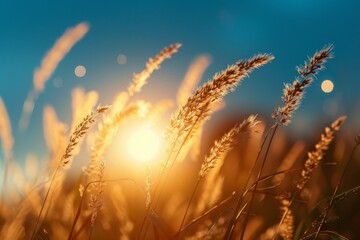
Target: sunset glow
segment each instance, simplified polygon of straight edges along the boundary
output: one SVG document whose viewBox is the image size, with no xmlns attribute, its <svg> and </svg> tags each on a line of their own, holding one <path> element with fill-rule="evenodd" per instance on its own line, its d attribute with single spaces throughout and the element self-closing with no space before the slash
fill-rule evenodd
<svg viewBox="0 0 360 240">
<path fill-rule="evenodd" d="M 98 3 L 93 1 L 5 1 L 1 1 L 0 77 L 0 239 L 34 240 L 67 239 L 135 239 L 139 240 L 188 239 L 264 239 L 280 240 L 301 239 L 360 239 L 359 219 L 360 185 L 360 83 L 357 79 L 360 47 L 359 1 L 177 1 L 175 5 L 165 1 L 140 2 L 112 0 Z"/>
<path fill-rule="evenodd" d="M 158 134 L 154 131 L 148 127 L 144 127 L 144 128 L 137 129 L 130 135 L 127 148 L 130 155 L 133 159 L 139 162 L 147 162 L 155 158 L 159 151 L 160 142 L 159 138 L 159 134 Z"/>
</svg>

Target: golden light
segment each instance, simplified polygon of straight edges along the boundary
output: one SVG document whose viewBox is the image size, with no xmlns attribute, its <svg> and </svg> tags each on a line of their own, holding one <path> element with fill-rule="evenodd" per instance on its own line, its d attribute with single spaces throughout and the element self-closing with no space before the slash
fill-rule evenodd
<svg viewBox="0 0 360 240">
<path fill-rule="evenodd" d="M 80 65 L 76 66 L 76 67 L 74 71 L 75 75 L 80 78 L 85 76 L 86 74 L 86 69 L 83 65 Z"/>
<path fill-rule="evenodd" d="M 160 143 L 160 135 L 148 127 L 145 127 L 138 129 L 130 135 L 128 142 L 127 141 L 128 146 L 127 146 L 130 156 L 135 160 L 143 163 L 148 162 L 156 157 L 159 151 Z"/>
<path fill-rule="evenodd" d="M 328 93 L 332 92 L 334 88 L 334 85 L 332 81 L 328 80 L 324 80 L 321 85 L 321 88 L 323 92 Z"/>
</svg>

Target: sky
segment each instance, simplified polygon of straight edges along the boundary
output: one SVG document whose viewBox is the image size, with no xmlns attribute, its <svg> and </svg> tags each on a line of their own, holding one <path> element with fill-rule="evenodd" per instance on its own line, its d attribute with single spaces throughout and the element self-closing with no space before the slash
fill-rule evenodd
<svg viewBox="0 0 360 240">
<path fill-rule="evenodd" d="M 357 71 L 360 67 L 360 1 L 312 0 L 284 0 L 209 1 L 55 1 L 20 1 L 0 0 L 0 95 L 6 104 L 13 128 L 17 148 L 22 150 L 28 148 L 40 152 L 44 144 L 42 137 L 42 112 L 45 105 L 54 106 L 61 121 L 71 123 L 71 89 L 81 86 L 88 91 L 95 90 L 100 94 L 100 102 L 107 105 L 118 92 L 125 89 L 134 72 L 141 72 L 148 58 L 155 55 L 166 46 L 178 42 L 184 44 L 179 52 L 161 66 L 161 70 L 155 73 L 141 95 L 152 101 L 173 97 L 182 80 L 191 61 L 200 54 L 211 55 L 212 63 L 205 73 L 203 81 L 210 79 L 214 74 L 241 59 L 248 58 L 258 53 L 272 53 L 276 58 L 271 63 L 253 72 L 235 92 L 226 97 L 227 106 L 224 114 L 232 112 L 252 112 L 270 115 L 274 109 L 281 104 L 281 96 L 284 83 L 292 82 L 296 76 L 296 66 L 301 64 L 317 50 L 328 44 L 333 44 L 335 57 L 326 64 L 327 69 L 322 72 L 307 92 L 301 107 L 295 116 L 293 130 L 301 133 L 319 125 L 313 123 L 332 121 L 341 114 L 348 114 L 350 125 L 359 130 L 360 93 L 360 83 Z M 65 57 L 47 83 L 44 91 L 38 98 L 27 133 L 20 133 L 17 127 L 19 122 L 23 104 L 33 85 L 33 74 L 35 69 L 40 66 L 41 60 L 59 37 L 69 28 L 85 20 L 90 26 L 90 30 L 83 39 L 79 41 Z M 334 83 L 334 90 L 330 93 L 321 92 L 321 82 L 328 79 Z M 86 67 L 86 75 L 81 78 L 75 77 L 74 70 L 79 64 Z M 126 64 L 118 64 L 117 59 L 120 54 L 126 55 Z"/>
</svg>

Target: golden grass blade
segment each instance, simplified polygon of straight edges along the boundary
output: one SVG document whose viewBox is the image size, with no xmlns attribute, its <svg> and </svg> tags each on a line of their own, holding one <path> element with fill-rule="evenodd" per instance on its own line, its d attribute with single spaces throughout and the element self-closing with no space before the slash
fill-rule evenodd
<svg viewBox="0 0 360 240">
<path fill-rule="evenodd" d="M 305 62 L 305 66 L 297 68 L 300 79 L 296 79 L 292 84 L 285 84 L 284 87 L 282 99 L 284 103 L 284 107 L 279 107 L 274 111 L 273 118 L 275 119 L 279 119 L 280 123 L 284 125 L 288 125 L 291 121 L 292 115 L 299 107 L 302 99 L 305 93 L 305 89 L 313 82 L 313 78 L 322 70 L 324 69 L 324 64 L 328 59 L 332 58 L 332 53 L 333 47 L 330 45 L 314 55 L 309 61 L 310 62 Z"/>
<path fill-rule="evenodd" d="M 209 154 L 205 158 L 199 173 L 199 177 L 204 178 L 209 172 L 209 171 L 216 167 L 217 163 L 221 166 L 224 160 L 227 153 L 233 148 L 236 143 L 236 138 L 239 133 L 247 133 L 252 131 L 254 127 L 255 127 L 260 123 L 257 119 L 257 115 L 251 115 L 241 123 L 236 125 L 229 131 L 219 140 L 215 141 L 214 145 L 211 149 Z M 217 168 L 217 172 L 221 169 Z"/>
<path fill-rule="evenodd" d="M 70 132 L 72 132 L 75 127 L 76 123 L 80 122 L 82 117 L 88 112 L 92 109 L 94 108 L 98 101 L 99 96 L 97 92 L 95 91 L 91 91 L 87 93 L 85 93 L 84 89 L 79 87 L 80 88 L 75 88 L 72 92 L 72 121 L 71 128 Z"/>
<path fill-rule="evenodd" d="M 165 182 L 170 174 L 172 167 L 176 161 L 182 149 L 194 135 L 201 125 L 209 115 L 212 106 L 215 102 L 219 102 L 229 91 L 233 91 L 234 89 L 241 81 L 245 77 L 253 70 L 262 66 L 270 61 L 274 58 L 272 55 L 264 54 L 258 54 L 252 58 L 244 61 L 239 61 L 235 64 L 230 66 L 225 70 L 219 74 L 215 75 L 212 80 L 206 83 L 195 91 L 195 93 L 187 100 L 186 104 L 179 108 L 171 117 L 170 124 L 165 133 L 165 138 L 168 145 L 167 150 L 168 157 L 161 163 L 162 167 L 158 180 L 154 188 L 154 195 L 156 194 L 159 186 L 162 183 L 165 171 L 171 163 L 168 173 L 165 178 Z M 160 192 L 155 204 L 155 211 L 165 185 L 161 185 L 159 192 Z M 146 212 L 145 219 L 147 216 L 148 212 Z M 140 232 L 142 231 L 142 226 Z"/>
<path fill-rule="evenodd" d="M 27 99 L 24 103 L 21 118 L 19 124 L 20 130 L 26 130 L 32 112 L 38 95 L 39 94 L 44 91 L 46 82 L 47 82 L 59 64 L 66 55 L 77 42 L 82 39 L 89 29 L 89 24 L 82 22 L 84 23 L 80 23 L 74 27 L 69 29 L 58 39 L 54 45 L 48 52 L 43 59 L 40 67 L 35 70 L 33 78 L 33 82 L 34 86 L 32 91 L 28 95 Z"/>
<path fill-rule="evenodd" d="M 283 221 L 283 223 L 279 233 L 281 237 L 285 240 L 292 240 L 294 235 L 294 223 L 295 221 L 294 216 L 291 209 L 290 208 L 290 201 L 286 199 L 282 199 L 284 200 L 281 200 L 281 204 L 280 209 L 283 214 L 286 212 L 287 212 Z"/>
<path fill-rule="evenodd" d="M 5 159 L 5 166 L 3 178 L 3 187 L 2 200 L 4 200 L 4 194 L 6 193 L 7 181 L 8 176 L 11 165 L 11 163 L 13 156 L 13 151 L 14 139 L 12 135 L 12 131 L 10 119 L 5 105 L 1 97 L 0 98 L 0 138 L 2 149 Z"/>
<path fill-rule="evenodd" d="M 327 59 L 331 58 L 332 45 L 330 45 L 314 55 L 309 61 L 309 63 L 305 62 L 305 66 L 302 68 L 298 68 L 298 73 L 300 76 L 300 78 L 295 80 L 292 85 L 288 84 L 285 84 L 284 93 L 282 99 L 284 103 L 284 107 L 280 107 L 276 108 L 272 117 L 276 120 L 275 124 L 268 130 L 268 134 L 271 128 L 272 131 L 268 145 L 265 148 L 265 154 L 260 166 L 255 183 L 255 187 L 254 191 L 251 196 L 249 203 L 249 212 L 251 212 L 252 205 L 254 197 L 254 193 L 257 189 L 257 184 L 260 178 L 275 134 L 280 124 L 286 125 L 291 122 L 292 115 L 299 106 L 304 94 L 304 89 L 309 86 L 313 79 L 320 70 L 324 68 L 323 65 Z M 267 140 L 267 133 L 257 154 L 257 156 L 251 168 L 250 172 L 251 173 L 255 165 L 258 161 L 266 140 Z M 236 221 L 234 223 L 230 224 L 226 234 L 226 239 L 231 238 L 232 232 L 235 229 Z M 249 215 L 246 215 L 244 224 L 240 239 L 243 239 L 248 220 Z M 235 219 L 236 212 L 237 212 L 243 199 L 240 198 L 236 207 L 236 209 L 232 219 Z M 249 174 L 246 180 L 245 185 L 245 189 L 247 185 L 250 178 L 250 174 Z"/>
<path fill-rule="evenodd" d="M 65 139 L 64 139 L 66 127 L 63 123 L 59 121 L 56 113 L 53 107 L 49 106 L 45 106 L 44 108 L 43 117 L 43 122 L 44 138 L 49 150 L 50 150 L 51 154 L 55 156 L 57 152 L 62 151 L 64 150 L 63 146 L 64 147 L 66 143 L 64 143 Z"/>
<path fill-rule="evenodd" d="M 259 124 L 259 122 L 256 115 L 251 115 L 241 123 L 236 125 L 226 133 L 223 136 L 220 140 L 215 141 L 214 145 L 211 149 L 209 154 L 205 158 L 203 162 L 199 173 L 199 177 L 190 199 L 184 215 L 183 220 L 180 226 L 179 231 L 180 232 L 186 219 L 187 213 L 191 204 L 192 200 L 201 180 L 208 175 L 209 172 L 217 166 L 220 161 L 220 167 L 225 159 L 225 155 L 235 146 L 237 136 L 241 133 L 246 133 L 252 131 L 254 127 Z M 221 170 L 217 167 L 217 171 Z"/>
<path fill-rule="evenodd" d="M 188 98 L 187 102 L 173 114 L 168 128 L 166 134 L 167 141 L 169 144 L 169 154 L 171 155 L 174 151 L 178 152 L 183 146 L 191 138 L 198 127 L 209 115 L 212 104 L 221 100 L 228 92 L 233 90 L 241 81 L 245 77 L 254 69 L 263 65 L 275 58 L 271 55 L 263 55 L 259 54 L 248 60 L 244 61 L 240 61 L 235 64 L 230 66 L 225 70 L 219 74 L 216 74 L 212 80 L 206 83 L 195 91 L 195 92 L 192 96 Z M 165 169 L 168 164 L 166 161 L 163 165 Z"/>
<path fill-rule="evenodd" d="M 0 96 L 0 137 L 2 148 L 6 161 L 9 163 L 12 156 L 13 155 L 12 150 L 14 143 L 14 139 L 12 135 L 12 130 L 9 116 L 5 105 L 2 98 Z"/>
<path fill-rule="evenodd" d="M 159 68 L 162 62 L 166 59 L 171 58 L 171 55 L 177 52 L 177 51 L 181 46 L 181 44 L 177 43 L 174 44 L 169 46 L 170 47 L 165 48 L 157 55 L 153 58 L 150 58 L 146 64 L 146 68 L 140 73 L 134 74 L 133 79 L 128 88 L 128 94 L 131 96 L 135 94 L 136 92 L 140 92 L 142 87 L 147 83 L 147 80 L 153 72 Z"/>
<path fill-rule="evenodd" d="M 211 62 L 211 57 L 208 55 L 200 55 L 192 62 L 187 71 L 183 81 L 177 93 L 177 104 L 180 106 L 184 105 L 189 97 L 190 97 L 198 84 L 201 80 L 203 74 L 210 64 Z"/>
<path fill-rule="evenodd" d="M 115 96 L 113 101 L 112 103 L 112 107 L 110 111 L 110 114 L 111 116 L 121 111 L 125 107 L 127 102 L 128 102 L 129 98 L 129 96 L 127 92 L 120 92 Z"/>
<path fill-rule="evenodd" d="M 44 209 L 51 190 L 56 178 L 58 172 L 61 168 L 65 168 L 71 165 L 71 160 L 74 148 L 76 147 L 82 137 L 87 133 L 89 129 L 95 121 L 96 116 L 105 112 L 109 109 L 109 106 L 99 106 L 93 111 L 89 114 L 85 116 L 82 120 L 76 127 L 70 137 L 69 142 L 67 146 L 63 155 L 58 163 L 58 165 L 53 174 L 48 188 L 45 195 L 38 217 L 31 236 L 31 239 L 34 239 L 38 230 L 38 226 Z"/>
<path fill-rule="evenodd" d="M 321 139 L 315 146 L 315 150 L 308 153 L 308 157 L 306 161 L 305 162 L 304 167 L 301 173 L 301 177 L 298 182 L 297 181 L 296 187 L 299 191 L 303 189 L 310 178 L 310 175 L 319 164 L 323 157 L 326 151 L 334 138 L 337 131 L 339 131 L 340 127 L 344 122 L 346 118 L 345 116 L 340 116 L 336 121 L 332 123 L 330 127 L 325 128 L 325 132 L 321 135 Z"/>
<path fill-rule="evenodd" d="M 278 225 L 275 235 L 273 239 L 276 239 L 277 235 L 281 232 L 282 225 L 287 218 L 287 215 L 290 210 L 297 193 L 303 189 L 310 178 L 312 173 L 316 168 L 319 164 L 322 159 L 323 159 L 325 152 L 329 147 L 335 137 L 335 133 L 339 131 L 341 126 L 347 118 L 345 116 L 341 116 L 332 123 L 330 127 L 326 127 L 324 132 L 321 136 L 320 140 L 315 146 L 315 150 L 308 153 L 308 157 L 304 164 L 303 170 L 301 172 L 301 178 L 297 181 L 295 191 L 289 201 L 288 205 L 285 209 L 281 219 Z"/>
</svg>

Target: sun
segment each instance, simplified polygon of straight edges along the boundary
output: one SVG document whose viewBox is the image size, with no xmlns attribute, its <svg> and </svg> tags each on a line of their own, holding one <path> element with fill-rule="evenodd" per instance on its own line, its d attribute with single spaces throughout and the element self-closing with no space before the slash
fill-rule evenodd
<svg viewBox="0 0 360 240">
<path fill-rule="evenodd" d="M 127 143 L 127 148 L 130 155 L 136 161 L 145 163 L 150 161 L 156 157 L 159 153 L 160 141 L 160 136 L 153 130 L 149 127 L 143 127 L 139 129 L 137 129 L 132 133 L 131 133 Z"/>
</svg>

